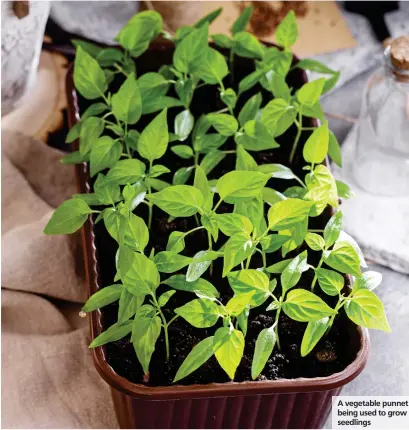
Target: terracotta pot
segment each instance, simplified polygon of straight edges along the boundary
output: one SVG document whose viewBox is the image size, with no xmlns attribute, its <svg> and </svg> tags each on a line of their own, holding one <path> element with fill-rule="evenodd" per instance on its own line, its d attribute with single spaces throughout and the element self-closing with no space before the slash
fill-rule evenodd
<svg viewBox="0 0 409 430">
<path fill-rule="evenodd" d="M 360 327 L 355 327 L 350 330 L 357 330 L 360 336 L 349 336 L 361 344 L 344 345 L 358 351 L 355 360 L 341 372 L 325 377 L 239 382 L 215 383 L 202 385 L 151 387 L 133 383 L 115 373 L 105 359 L 104 347 L 99 347 L 91 350 L 95 366 L 100 375 L 111 387 L 117 417 L 121 428 L 295 428 L 321 428 L 330 413 L 333 395 L 338 395 L 343 386 L 359 375 L 365 366 L 369 351 L 369 336 L 367 330 Z M 89 295 L 93 294 L 101 288 L 100 281 L 93 222 L 90 217 L 82 230 Z M 70 126 L 74 125 L 79 119 L 78 97 L 73 84 L 73 67 L 67 73 L 67 88 Z M 86 163 L 76 166 L 77 183 L 79 192 L 86 193 L 91 191 L 88 169 Z M 91 339 L 97 337 L 102 332 L 102 315 L 100 311 L 94 311 L 90 317 Z M 165 58 L 171 58 L 172 46 L 166 43 L 152 45 L 151 50 L 156 51 L 155 59 L 160 62 Z M 307 80 L 305 73 L 300 71 L 300 85 Z"/>
</svg>

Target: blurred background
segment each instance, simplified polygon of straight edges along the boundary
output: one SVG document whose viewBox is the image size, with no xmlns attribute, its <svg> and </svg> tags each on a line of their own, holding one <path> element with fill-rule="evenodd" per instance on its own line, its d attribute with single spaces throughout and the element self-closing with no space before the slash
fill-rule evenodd
<svg viewBox="0 0 409 430">
<path fill-rule="evenodd" d="M 76 54 L 71 39 L 82 39 L 103 44 L 113 44 L 113 38 L 124 24 L 139 10 L 153 9 L 161 13 L 167 31 L 172 34 L 176 28 L 193 23 L 213 9 L 223 6 L 223 14 L 210 26 L 211 33 L 226 33 L 243 8 L 251 4 L 255 10 L 248 29 L 261 40 L 274 41 L 275 28 L 290 9 L 295 10 L 300 36 L 293 50 L 300 57 L 313 58 L 342 73 L 336 88 L 321 100 L 329 124 L 342 146 L 344 165 L 342 171 L 334 165 L 334 174 L 355 189 L 356 197 L 343 203 L 346 231 L 357 240 L 372 268 L 383 273 L 383 286 L 379 289 L 393 333 L 371 332 L 372 348 L 369 364 L 361 376 L 344 389 L 344 395 L 409 395 L 409 343 L 403 340 L 409 326 L 409 78 L 409 39 L 403 39 L 403 57 L 400 73 L 390 61 L 390 41 L 400 36 L 409 36 L 409 2 L 263 1 L 212 2 L 200 1 L 1 1 L 2 130 L 2 164 L 5 157 L 16 169 L 15 176 L 2 177 L 2 236 L 3 240 L 2 283 L 3 427 L 90 427 L 116 427 L 115 417 L 105 411 L 99 416 L 94 404 L 111 404 L 108 387 L 98 380 L 85 348 L 87 328 L 76 316 L 85 291 L 81 269 L 81 252 L 77 243 L 57 244 L 42 237 L 29 218 L 17 214 L 34 211 L 44 203 L 49 209 L 57 205 L 53 186 L 68 194 L 75 186 L 71 167 L 56 165 L 59 153 L 45 146 L 65 150 L 65 137 L 68 131 L 65 86 L 66 69 Z M 59 346 L 77 364 L 70 367 L 70 374 L 43 355 L 39 369 L 29 361 L 42 354 L 41 341 L 48 347 L 56 342 L 55 335 L 62 342 Z M 43 388 L 44 381 L 53 386 L 51 367 L 63 376 L 68 388 L 55 400 L 55 390 Z M 61 321 L 53 327 L 38 323 L 51 304 L 54 313 L 61 312 Z M 59 408 L 59 418 L 50 416 L 34 401 L 36 397 Z M 53 282 L 65 282 L 67 294 L 53 292 Z M 100 397 L 87 398 L 91 384 Z M 16 203 L 24 186 L 30 187 Z M 15 388 L 5 395 L 4 385 Z M 31 405 L 29 417 L 25 409 L 27 403 Z M 19 184 L 14 178 L 22 174 Z"/>
</svg>

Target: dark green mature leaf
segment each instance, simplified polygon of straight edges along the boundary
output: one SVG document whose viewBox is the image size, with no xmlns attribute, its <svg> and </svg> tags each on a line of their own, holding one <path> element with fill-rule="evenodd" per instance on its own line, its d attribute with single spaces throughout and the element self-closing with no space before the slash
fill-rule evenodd
<svg viewBox="0 0 409 430">
<path fill-rule="evenodd" d="M 79 149 L 80 153 L 83 157 L 90 152 L 93 145 L 94 145 L 104 129 L 104 123 L 102 119 L 95 117 L 89 117 L 84 120 L 81 127 L 80 134 L 80 145 Z"/>
<path fill-rule="evenodd" d="M 238 128 L 238 123 L 236 119 L 231 115 L 220 113 L 221 114 L 215 113 L 211 113 L 206 116 L 208 121 L 221 135 L 226 136 L 232 136 L 237 132 Z"/>
<path fill-rule="evenodd" d="M 178 271 L 189 264 L 194 260 L 190 257 L 188 257 L 172 252 L 166 251 L 162 251 L 155 255 L 154 262 L 159 272 L 166 273 L 172 273 Z"/>
<path fill-rule="evenodd" d="M 224 257 L 223 272 L 222 276 L 225 277 L 233 268 L 239 264 L 253 253 L 254 249 L 254 242 L 250 239 L 248 235 L 243 233 L 236 233 L 235 235 L 231 236 L 225 245 L 224 252 Z"/>
<path fill-rule="evenodd" d="M 82 48 L 78 45 L 74 66 L 74 84 L 83 97 L 90 100 L 102 97 L 107 89 L 107 84 L 104 72 L 99 65 L 97 61 Z"/>
<path fill-rule="evenodd" d="M 187 282 L 185 275 L 174 275 L 162 282 L 165 284 L 177 290 L 186 291 L 194 293 L 198 292 L 198 293 L 208 297 L 219 297 L 219 293 L 217 289 L 208 281 L 204 279 L 200 278 L 193 282 Z"/>
<path fill-rule="evenodd" d="M 308 270 L 309 266 L 307 262 L 308 255 L 306 250 L 293 259 L 286 267 L 282 273 L 281 276 L 282 294 L 285 295 L 288 290 L 297 285 L 301 277 L 302 273 Z"/>
<path fill-rule="evenodd" d="M 176 382 L 184 378 L 196 370 L 213 356 L 213 346 L 214 338 L 215 337 L 211 336 L 205 339 L 204 339 L 194 346 L 179 368 L 176 374 L 173 382 Z"/>
<path fill-rule="evenodd" d="M 268 298 L 270 290 L 269 287 L 269 280 L 266 274 L 261 271 L 253 269 L 245 269 L 239 271 L 231 272 L 228 276 L 228 280 L 231 287 L 235 294 L 241 295 L 253 292 L 254 294 L 249 302 L 252 307 L 260 306 Z"/>
<path fill-rule="evenodd" d="M 84 305 L 82 309 L 83 312 L 90 312 L 112 303 L 118 300 L 121 296 L 121 292 L 123 289 L 122 285 L 118 284 L 114 284 L 103 288 L 99 290 L 90 297 Z"/>
<path fill-rule="evenodd" d="M 347 301 L 345 305 L 345 310 L 348 317 L 358 325 L 368 328 L 381 330 L 389 333 L 391 330 L 387 320 L 382 302 L 372 291 L 365 289 L 359 289 L 353 294 L 352 299 Z"/>
<path fill-rule="evenodd" d="M 284 230 L 305 219 L 308 215 L 311 208 L 312 202 L 305 201 L 298 199 L 289 198 L 276 203 L 268 210 L 269 230 Z"/>
<path fill-rule="evenodd" d="M 167 148 L 169 136 L 168 136 L 167 113 L 166 107 L 162 112 L 155 117 L 141 133 L 138 143 L 138 151 L 141 156 L 151 162 L 156 159 L 161 158 L 165 153 Z"/>
<path fill-rule="evenodd" d="M 315 321 L 332 315 L 336 312 L 328 306 L 324 301 L 314 294 L 307 290 L 301 289 L 296 289 L 289 292 L 285 301 L 283 304 L 283 310 L 291 319 L 302 322 Z"/>
<path fill-rule="evenodd" d="M 260 108 L 262 100 L 262 96 L 261 93 L 257 93 L 248 100 L 240 111 L 238 119 L 239 119 L 240 126 L 244 126 L 245 123 L 251 120 L 254 120 Z"/>
<path fill-rule="evenodd" d="M 349 242 L 339 241 L 335 243 L 334 247 L 327 258 L 325 260 L 326 264 L 332 268 L 346 274 L 351 274 L 355 276 L 361 276 L 360 262 L 359 257 L 355 249 Z"/>
<path fill-rule="evenodd" d="M 209 47 L 207 47 L 202 53 L 201 57 L 194 69 L 196 75 L 201 79 L 208 84 L 216 84 L 222 82 L 223 78 L 228 74 L 228 68 L 227 63 L 223 55 L 214 49 Z"/>
<path fill-rule="evenodd" d="M 148 199 L 170 215 L 177 217 L 185 217 L 192 216 L 200 210 L 203 204 L 203 196 L 199 190 L 193 186 L 183 185 L 176 185 L 174 186 L 170 186 L 156 193 L 147 196 Z"/>
<path fill-rule="evenodd" d="M 62 203 L 55 211 L 44 229 L 44 234 L 50 235 L 59 234 L 70 234 L 78 230 L 84 224 L 92 210 L 82 199 L 74 198 Z"/>
<path fill-rule="evenodd" d="M 139 296 L 141 295 L 152 294 L 160 284 L 160 277 L 158 271 L 154 262 L 144 255 L 125 247 L 119 247 L 118 268 L 119 274 L 123 283 L 132 294 Z"/>
<path fill-rule="evenodd" d="M 276 341 L 276 335 L 273 327 L 262 329 L 262 331 L 259 334 L 256 341 L 253 359 L 252 361 L 251 374 L 253 380 L 257 378 L 260 374 L 264 368 L 274 348 Z"/>
<path fill-rule="evenodd" d="M 333 245 L 338 239 L 342 228 L 343 215 L 342 212 L 338 211 L 331 218 L 326 225 L 323 233 L 326 247 L 327 249 Z"/>
<path fill-rule="evenodd" d="M 106 177 L 106 182 L 109 183 L 121 185 L 124 185 L 128 183 L 134 183 L 141 179 L 145 172 L 145 164 L 139 160 L 135 159 L 126 159 L 118 161 L 112 169 L 110 169 Z"/>
<path fill-rule="evenodd" d="M 231 171 L 220 178 L 217 182 L 216 187 L 221 199 L 225 200 L 227 198 L 250 198 L 259 195 L 261 191 L 268 179 L 266 175 L 259 172 L 247 171 Z"/>
<path fill-rule="evenodd" d="M 204 135 L 197 138 L 194 143 L 194 149 L 199 152 L 207 154 L 216 150 L 220 148 L 226 141 L 228 137 L 217 133 L 211 133 Z"/>
<path fill-rule="evenodd" d="M 76 48 L 81 47 L 83 50 L 94 58 L 96 58 L 103 48 L 100 46 L 96 44 L 79 39 L 73 39 L 71 42 Z"/>
<path fill-rule="evenodd" d="M 328 92 L 333 88 L 335 87 L 338 81 L 340 76 L 340 72 L 335 72 L 332 77 L 326 80 L 324 86 L 322 93 L 323 94 L 327 93 Z"/>
<path fill-rule="evenodd" d="M 188 323 L 197 328 L 203 328 L 212 327 L 217 321 L 221 315 L 221 312 L 218 305 L 213 301 L 209 299 L 203 298 L 195 299 L 182 306 L 175 309 L 174 312 L 178 315 L 185 319 Z"/>
<path fill-rule="evenodd" d="M 263 46 L 255 36 L 249 33 L 243 31 L 235 34 L 233 40 L 233 49 L 234 53 L 240 56 L 248 58 L 257 59 L 262 59 L 264 53 Z"/>
<path fill-rule="evenodd" d="M 94 339 L 89 346 L 89 348 L 95 348 L 102 345 L 121 339 L 127 335 L 132 331 L 132 321 L 128 321 L 122 324 L 116 323 L 111 326 Z"/>
<path fill-rule="evenodd" d="M 331 296 L 335 296 L 339 294 L 344 286 L 344 279 L 342 275 L 337 272 L 322 268 L 318 268 L 315 272 L 320 286 L 323 291 L 327 294 Z"/>
<path fill-rule="evenodd" d="M 317 320 L 308 322 L 308 324 L 303 336 L 301 347 L 301 356 L 304 357 L 309 354 L 319 341 L 325 333 L 329 326 L 330 319 L 327 317 Z"/>
<path fill-rule="evenodd" d="M 296 22 L 295 14 L 292 9 L 281 22 L 278 26 L 276 30 L 276 39 L 277 43 L 285 48 L 290 48 L 294 44 L 298 37 L 298 30 Z"/>
<path fill-rule="evenodd" d="M 228 327 L 222 327 L 217 330 L 214 336 L 213 349 L 214 353 L 219 364 L 232 380 L 234 379 L 235 373 L 243 355 L 244 349 L 244 337 L 242 332 Z"/>
<path fill-rule="evenodd" d="M 251 18 L 253 11 L 253 7 L 251 6 L 247 6 L 242 12 L 239 16 L 234 22 L 231 28 L 231 31 L 234 36 L 237 32 L 241 32 L 245 30 Z"/>
<path fill-rule="evenodd" d="M 205 51 L 208 45 L 208 24 L 204 24 L 199 28 L 193 30 L 178 44 L 175 50 L 173 58 L 173 63 L 175 67 L 179 72 L 186 73 L 192 72 L 198 64 L 200 64 Z"/>
<path fill-rule="evenodd" d="M 328 127 L 328 123 L 326 122 L 316 129 L 314 131 L 310 136 L 304 146 L 303 151 L 303 157 L 307 162 L 317 164 L 322 163 L 326 156 L 328 151 L 329 133 Z"/>
<path fill-rule="evenodd" d="M 238 325 L 244 336 L 246 336 L 248 327 L 248 319 L 250 311 L 250 305 L 247 305 L 243 312 L 238 315 L 237 320 Z"/>
<path fill-rule="evenodd" d="M 99 138 L 91 148 L 90 161 L 90 173 L 92 177 L 103 169 L 113 167 L 120 158 L 122 151 L 122 146 L 119 141 L 115 141 L 110 137 L 104 136 Z"/>
<path fill-rule="evenodd" d="M 149 370 L 149 364 L 153 353 L 155 349 L 155 345 L 161 331 L 161 319 L 157 316 L 148 316 L 138 313 L 133 321 L 132 334 L 132 343 L 136 354 L 145 374 L 147 374 Z"/>
</svg>

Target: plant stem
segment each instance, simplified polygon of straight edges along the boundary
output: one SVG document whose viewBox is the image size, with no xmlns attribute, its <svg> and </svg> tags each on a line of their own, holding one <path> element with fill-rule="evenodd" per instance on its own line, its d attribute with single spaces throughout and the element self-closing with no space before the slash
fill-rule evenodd
<svg viewBox="0 0 409 430">
<path fill-rule="evenodd" d="M 167 323 L 167 327 L 168 327 L 180 316 L 178 315 L 174 315 L 176 316 L 172 317 L 171 321 L 170 319 L 169 322 Z"/>
<path fill-rule="evenodd" d="M 298 144 L 299 140 L 301 136 L 302 128 L 302 107 L 300 106 L 299 116 L 299 120 L 297 125 L 298 127 L 297 134 L 291 151 L 289 160 L 292 164 L 295 154 Z"/>
<path fill-rule="evenodd" d="M 121 66 L 119 66 L 117 62 L 116 64 L 115 62 L 114 67 L 126 77 L 128 77 L 128 75 Z"/>
<path fill-rule="evenodd" d="M 170 356 L 170 350 L 169 343 L 168 328 L 169 324 L 168 324 L 164 315 L 156 298 L 155 294 L 152 294 L 153 300 L 156 307 L 162 320 L 162 324 L 164 329 L 165 335 L 166 358 L 168 362 Z"/>
<path fill-rule="evenodd" d="M 324 231 L 323 229 L 308 229 L 308 232 L 321 233 L 325 232 Z"/>
<path fill-rule="evenodd" d="M 317 277 L 316 270 L 314 276 L 311 286 L 311 290 L 313 293 L 315 285 L 317 281 Z M 324 261 L 324 256 L 322 255 L 318 265 L 316 269 L 314 270 L 320 269 Z"/>
<path fill-rule="evenodd" d="M 151 205 L 149 205 L 148 225 L 148 228 L 151 229 L 152 219 L 153 206 Z M 149 182 L 148 183 L 148 194 L 151 194 L 151 186 Z M 150 161 L 149 166 L 149 172 L 152 168 L 152 161 Z"/>
<path fill-rule="evenodd" d="M 327 336 L 329 333 L 331 329 L 336 316 L 337 316 L 339 310 L 345 305 L 346 301 L 344 298 L 345 297 L 340 297 L 340 299 L 336 306 L 334 310 L 337 311 L 331 316 L 328 327 L 324 335 Z"/>
<path fill-rule="evenodd" d="M 207 232 L 208 236 L 209 250 L 212 250 L 212 238 L 210 233 L 209 231 Z M 213 274 L 213 260 L 210 265 L 209 273 L 211 277 Z"/>
</svg>

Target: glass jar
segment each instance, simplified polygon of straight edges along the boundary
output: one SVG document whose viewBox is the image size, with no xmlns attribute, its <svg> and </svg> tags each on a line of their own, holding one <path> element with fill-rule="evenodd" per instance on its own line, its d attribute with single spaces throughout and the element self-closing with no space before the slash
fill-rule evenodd
<svg viewBox="0 0 409 430">
<path fill-rule="evenodd" d="M 394 40 L 384 51 L 384 64 L 370 78 L 365 89 L 362 104 L 357 136 L 356 157 L 353 170 L 356 181 L 359 186 L 370 194 L 382 196 L 409 196 L 409 36 L 403 36 Z"/>
</svg>

